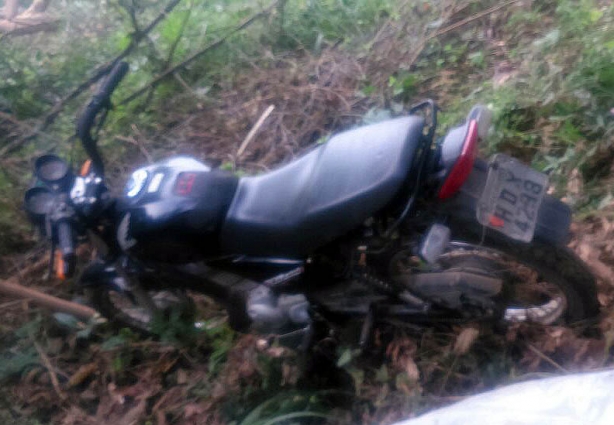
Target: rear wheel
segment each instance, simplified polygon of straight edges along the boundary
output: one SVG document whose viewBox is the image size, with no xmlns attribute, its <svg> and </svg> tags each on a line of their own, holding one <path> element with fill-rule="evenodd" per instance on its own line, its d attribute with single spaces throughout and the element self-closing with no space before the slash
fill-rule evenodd
<svg viewBox="0 0 614 425">
<path fill-rule="evenodd" d="M 453 241 L 438 262 L 439 271 L 467 269 L 499 278 L 503 283 L 501 292 L 493 298 L 504 321 L 509 322 L 534 322 L 544 324 L 571 324 L 594 318 L 599 312 L 596 287 L 593 276 L 581 260 L 568 248 L 546 244 L 535 241 L 530 244 L 518 243 L 502 237 L 493 236 L 477 237 L 470 234 L 461 234 Z"/>
</svg>

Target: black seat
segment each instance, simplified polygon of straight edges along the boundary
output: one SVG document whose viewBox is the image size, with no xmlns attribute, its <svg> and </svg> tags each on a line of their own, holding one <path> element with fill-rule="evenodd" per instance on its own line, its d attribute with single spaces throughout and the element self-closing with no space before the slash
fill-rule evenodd
<svg viewBox="0 0 614 425">
<path fill-rule="evenodd" d="M 315 149 L 306 155 L 278 169 L 259 176 L 241 178 L 223 225 L 220 237 L 222 250 L 226 253 L 256 256 L 272 256 L 290 258 L 300 258 L 359 225 L 366 219 L 388 204 L 399 190 L 407 177 L 416 150 L 422 137 L 423 119 L 416 116 L 409 116 L 363 127 L 336 135 L 324 145 Z"/>
</svg>

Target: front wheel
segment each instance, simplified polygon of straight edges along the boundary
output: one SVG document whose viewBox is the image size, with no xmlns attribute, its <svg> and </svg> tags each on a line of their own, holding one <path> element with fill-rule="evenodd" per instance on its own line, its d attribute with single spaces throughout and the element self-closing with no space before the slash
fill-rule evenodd
<svg viewBox="0 0 614 425">
<path fill-rule="evenodd" d="M 149 290 L 142 289 L 141 294 L 120 290 L 111 286 L 103 286 L 86 290 L 86 294 L 94 307 L 105 317 L 117 325 L 130 328 L 136 331 L 146 333 L 156 333 L 156 325 L 162 325 L 174 319 L 183 319 L 194 315 L 194 306 L 192 301 L 185 291 L 179 289 Z"/>
</svg>

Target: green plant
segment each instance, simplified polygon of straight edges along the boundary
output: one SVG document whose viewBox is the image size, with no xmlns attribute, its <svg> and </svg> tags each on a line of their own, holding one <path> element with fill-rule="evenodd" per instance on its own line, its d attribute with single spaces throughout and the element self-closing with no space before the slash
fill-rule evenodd
<svg viewBox="0 0 614 425">
<path fill-rule="evenodd" d="M 320 397 L 320 394 L 316 392 L 312 393 L 296 391 L 289 391 L 280 393 L 270 398 L 253 409 L 237 425 L 262 425 L 285 424 L 297 423 L 296 420 L 305 419 L 317 419 L 317 421 L 307 423 L 322 423 L 322 419 L 328 419 L 329 415 L 323 412 L 327 410 Z"/>
</svg>

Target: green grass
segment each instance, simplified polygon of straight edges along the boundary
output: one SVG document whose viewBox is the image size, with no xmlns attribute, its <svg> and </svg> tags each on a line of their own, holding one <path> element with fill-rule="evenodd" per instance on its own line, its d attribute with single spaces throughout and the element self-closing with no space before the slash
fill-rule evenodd
<svg viewBox="0 0 614 425">
<path fill-rule="evenodd" d="M 374 83 L 372 75 L 363 75 L 362 95 L 378 104 L 363 117 L 363 122 L 372 122 L 398 114 L 421 96 L 436 96 L 444 109 L 440 115 L 440 134 L 463 119 L 475 102 L 489 105 L 494 112 L 492 132 L 481 148 L 484 156 L 503 150 L 550 174 L 558 195 L 566 195 L 569 176 L 578 169 L 585 189 L 574 198 L 574 208 L 585 216 L 597 212 L 612 200 L 611 175 L 614 123 L 610 110 L 614 105 L 614 7 L 595 0 L 534 2 L 532 9 L 516 9 L 501 23 L 494 22 L 497 38 L 505 47 L 504 53 L 482 36 L 490 29 L 487 20 L 480 20 L 429 43 L 412 69 L 400 67 L 384 77 L 384 88 Z M 182 104 L 176 113 L 185 117 L 197 109 L 200 102 L 213 102 L 233 89 L 236 76 L 249 73 L 253 62 L 265 69 L 280 60 L 290 60 L 301 55 L 316 55 L 333 45 L 364 59 L 371 53 L 371 38 L 384 22 L 400 23 L 399 3 L 388 0 L 288 0 L 284 6 L 179 73 L 195 93 L 188 92 L 174 79 L 161 84 L 147 103 L 145 98 L 118 108 L 110 118 L 101 140 L 112 171 L 118 174 L 134 165 L 137 148 L 113 138 L 114 134 L 131 134 L 133 126 L 147 136 L 163 133 L 168 101 L 182 94 Z M 63 15 L 66 31 L 28 38 L 0 40 L 0 100 L 2 108 L 10 108 L 19 119 L 33 123 L 87 76 L 88 71 L 111 58 L 130 42 L 131 23 L 124 9 L 114 1 L 102 3 L 96 14 L 87 2 L 66 3 L 71 13 Z M 351 351 L 339 359 L 357 388 L 354 408 L 368 416 L 400 399 L 407 405 L 424 403 L 422 387 L 453 393 L 455 386 L 444 374 L 472 373 L 467 385 L 495 385 L 515 373 L 509 354 L 497 346 L 489 353 L 456 359 L 436 348 L 430 353 L 420 352 L 416 363 L 424 370 L 436 361 L 438 368 L 420 386 L 386 364 L 371 368 L 355 362 Z M 128 58 L 132 71 L 117 91 L 119 100 L 157 75 L 173 49 L 171 63 L 178 63 L 270 3 L 241 0 L 217 1 L 183 1 L 152 34 L 152 44 L 144 43 Z M 245 384 L 237 398 L 219 406 L 236 425 L 291 423 L 303 418 L 318 424 L 330 407 L 320 392 L 298 392 L 280 384 L 280 362 L 260 360 L 256 383 L 267 388 L 263 395 L 255 384 Z M 31 157 L 52 147 L 61 154 L 69 154 L 71 147 L 67 140 L 74 133 L 74 117 L 90 92 L 68 105 L 65 112 L 46 134 L 10 156 L 23 172 L 1 170 L 0 181 L 0 253 L 6 254 L 28 248 L 20 238 L 28 229 L 19 208 Z M 190 389 L 190 395 L 203 400 L 211 396 L 213 383 L 224 373 L 237 336 L 225 326 L 205 331 L 206 349 L 201 353 L 210 378 Z M 128 337 L 108 338 L 106 348 L 117 349 L 112 366 L 119 375 L 134 361 Z M 6 357 L 0 375 L 18 375 L 37 360 L 33 352 L 19 351 Z M 141 26 L 153 19 L 165 3 L 157 0 L 136 11 Z M 493 82 L 494 68 L 508 60 L 516 74 L 500 86 Z M 180 321 L 159 329 L 162 338 L 177 344 L 183 331 Z M 466 17 L 495 3 L 475 1 L 466 13 Z M 172 141 L 148 147 L 162 154 L 173 149 Z M 452 73 L 448 80 L 441 80 L 447 71 Z M 75 157 L 83 157 L 78 148 Z"/>
</svg>

